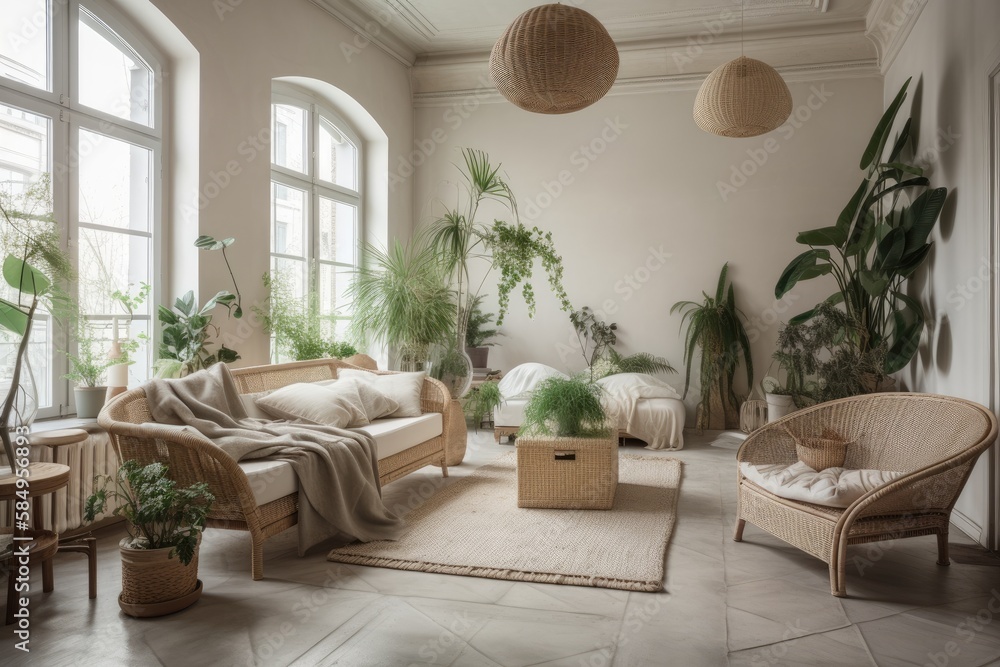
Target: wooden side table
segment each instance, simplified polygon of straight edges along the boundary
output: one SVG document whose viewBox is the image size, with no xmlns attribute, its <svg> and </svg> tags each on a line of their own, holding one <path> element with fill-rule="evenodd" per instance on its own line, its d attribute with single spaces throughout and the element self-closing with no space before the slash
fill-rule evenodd
<svg viewBox="0 0 1000 667">
<path fill-rule="evenodd" d="M 43 570 L 43 592 L 51 592 L 54 588 L 53 573 L 51 559 L 59 550 L 58 537 L 54 532 L 30 527 L 22 524 L 6 530 L 13 534 L 12 552 L 3 559 L 12 561 L 8 576 L 6 619 L 7 626 L 14 622 L 15 602 L 17 598 L 15 587 L 17 569 L 17 552 L 24 548 L 26 543 L 29 556 L 29 565 L 41 562 Z M 65 465 L 53 463 L 36 462 L 29 465 L 27 498 L 32 499 L 55 492 L 68 484 L 71 469 Z M 16 476 L 10 475 L 0 481 L 0 500 L 19 501 Z M 41 526 L 40 504 L 32 501 L 32 525 Z"/>
</svg>

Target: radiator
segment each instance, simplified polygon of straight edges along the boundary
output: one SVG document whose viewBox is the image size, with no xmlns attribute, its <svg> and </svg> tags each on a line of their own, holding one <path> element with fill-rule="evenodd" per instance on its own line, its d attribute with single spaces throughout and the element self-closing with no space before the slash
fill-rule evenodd
<svg viewBox="0 0 1000 667">
<path fill-rule="evenodd" d="M 33 504 L 41 501 L 44 527 L 60 534 L 86 532 L 90 526 L 109 518 L 116 505 L 110 498 L 104 513 L 98 516 L 92 524 L 86 524 L 83 516 L 86 499 L 95 489 L 95 476 L 114 474 L 118 467 L 118 459 L 107 433 L 95 426 L 89 426 L 87 439 L 78 443 L 54 448 L 38 446 L 32 447 L 31 460 L 60 463 L 70 466 L 70 477 L 67 487 L 42 497 L 32 499 Z M 13 507 L 11 502 L 0 502 L 0 517 L 4 518 L 3 525 L 12 526 Z M 37 424 L 31 432 L 39 430 Z"/>
</svg>

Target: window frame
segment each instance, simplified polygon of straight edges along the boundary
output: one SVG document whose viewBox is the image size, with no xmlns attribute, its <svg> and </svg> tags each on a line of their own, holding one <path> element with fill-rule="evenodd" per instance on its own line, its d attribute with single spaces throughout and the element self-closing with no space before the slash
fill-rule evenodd
<svg viewBox="0 0 1000 667">
<path fill-rule="evenodd" d="M 79 266 L 79 241 L 82 228 L 148 238 L 147 266 L 152 289 L 147 301 L 147 314 L 134 314 L 133 321 L 148 321 L 149 344 L 147 358 L 151 369 L 157 329 L 155 304 L 159 303 L 163 284 L 163 263 L 162 234 L 166 163 L 164 132 L 169 91 L 163 84 L 163 55 L 112 6 L 103 0 L 47 0 L 49 57 L 48 72 L 49 90 L 34 87 L 0 76 L 0 103 L 48 118 L 50 125 L 47 168 L 52 177 L 53 212 L 63 231 L 63 248 L 67 250 L 75 268 Z M 79 203 L 80 174 L 79 143 L 81 129 L 150 150 L 149 199 L 149 232 L 81 222 Z M 81 8 L 95 17 L 100 24 L 95 30 L 103 36 L 109 31 L 130 49 L 150 71 L 152 82 L 149 126 L 82 104 L 79 100 L 79 63 L 78 52 Z M 61 417 L 75 412 L 75 399 L 68 380 L 64 378 L 69 365 L 65 356 L 55 351 L 60 348 L 76 351 L 75 340 L 57 323 L 49 322 L 53 351 L 50 363 L 52 405 L 38 410 L 37 419 Z M 113 316 L 124 320 L 124 313 L 86 314 L 86 320 L 110 321 Z M 62 175 L 55 174 L 60 166 L 66 170 Z M 39 319 L 48 319 L 48 314 L 40 314 Z M 79 283 L 72 286 L 79 292 Z"/>
<path fill-rule="evenodd" d="M 270 115 L 273 129 L 273 105 L 280 104 L 305 109 L 307 113 L 304 167 L 305 173 L 276 164 L 270 155 L 271 176 L 270 180 L 272 217 L 269 223 L 269 236 L 271 242 L 269 267 L 273 267 L 276 258 L 305 262 L 305 286 L 307 299 L 318 291 L 322 265 L 356 272 L 361 264 L 359 241 L 364 238 L 365 224 L 363 203 L 365 186 L 364 177 L 365 145 L 355 129 L 326 101 L 295 86 L 274 81 L 272 89 Z M 304 257 L 275 252 L 273 240 L 275 235 L 273 210 L 274 206 L 273 183 L 306 192 L 304 219 L 305 220 Z M 355 238 L 353 264 L 320 259 L 320 198 L 353 206 L 355 210 Z M 355 148 L 355 190 L 319 178 L 319 138 L 322 119 L 329 121 Z M 334 314 L 330 318 L 335 322 L 350 321 L 352 314 L 342 315 Z M 278 360 L 278 352 L 272 338 L 271 347 L 271 360 Z"/>
</svg>

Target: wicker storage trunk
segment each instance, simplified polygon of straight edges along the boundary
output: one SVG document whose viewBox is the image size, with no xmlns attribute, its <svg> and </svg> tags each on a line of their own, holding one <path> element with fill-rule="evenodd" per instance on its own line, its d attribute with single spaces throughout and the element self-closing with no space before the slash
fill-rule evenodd
<svg viewBox="0 0 1000 667">
<path fill-rule="evenodd" d="M 527 508 L 572 509 L 610 509 L 613 505 L 618 482 L 618 447 L 617 438 L 610 436 L 606 438 L 575 438 L 532 436 L 521 436 L 516 441 L 517 453 L 518 507 Z"/>
</svg>

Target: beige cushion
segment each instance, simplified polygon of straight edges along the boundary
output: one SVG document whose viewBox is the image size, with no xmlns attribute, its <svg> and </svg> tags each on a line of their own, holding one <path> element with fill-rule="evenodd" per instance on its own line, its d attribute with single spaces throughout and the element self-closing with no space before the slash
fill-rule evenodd
<svg viewBox="0 0 1000 667">
<path fill-rule="evenodd" d="M 338 379 L 356 379 L 373 386 L 379 391 L 398 404 L 398 409 L 387 416 L 392 417 L 419 417 L 422 413 L 420 399 L 426 374 L 422 372 L 406 373 L 396 373 L 380 375 L 361 370 L 349 369 L 338 369 Z"/>
<path fill-rule="evenodd" d="M 381 460 L 427 441 L 442 434 L 443 430 L 442 413 L 432 412 L 417 417 L 381 419 L 364 426 L 351 429 L 368 434 L 376 441 L 377 451 L 377 458 Z"/>
<path fill-rule="evenodd" d="M 351 395 L 356 391 L 360 397 L 367 419 L 365 423 L 388 416 L 397 411 L 399 407 L 398 403 L 387 396 L 374 386 L 355 378 L 320 381 L 314 384 L 336 391 L 347 391 Z"/>
<path fill-rule="evenodd" d="M 335 390 L 331 387 L 322 387 L 312 383 L 295 383 L 261 396 L 255 400 L 256 405 L 269 414 L 276 418 L 344 428 L 368 424 L 369 420 L 356 385 L 343 384 Z"/>
</svg>

